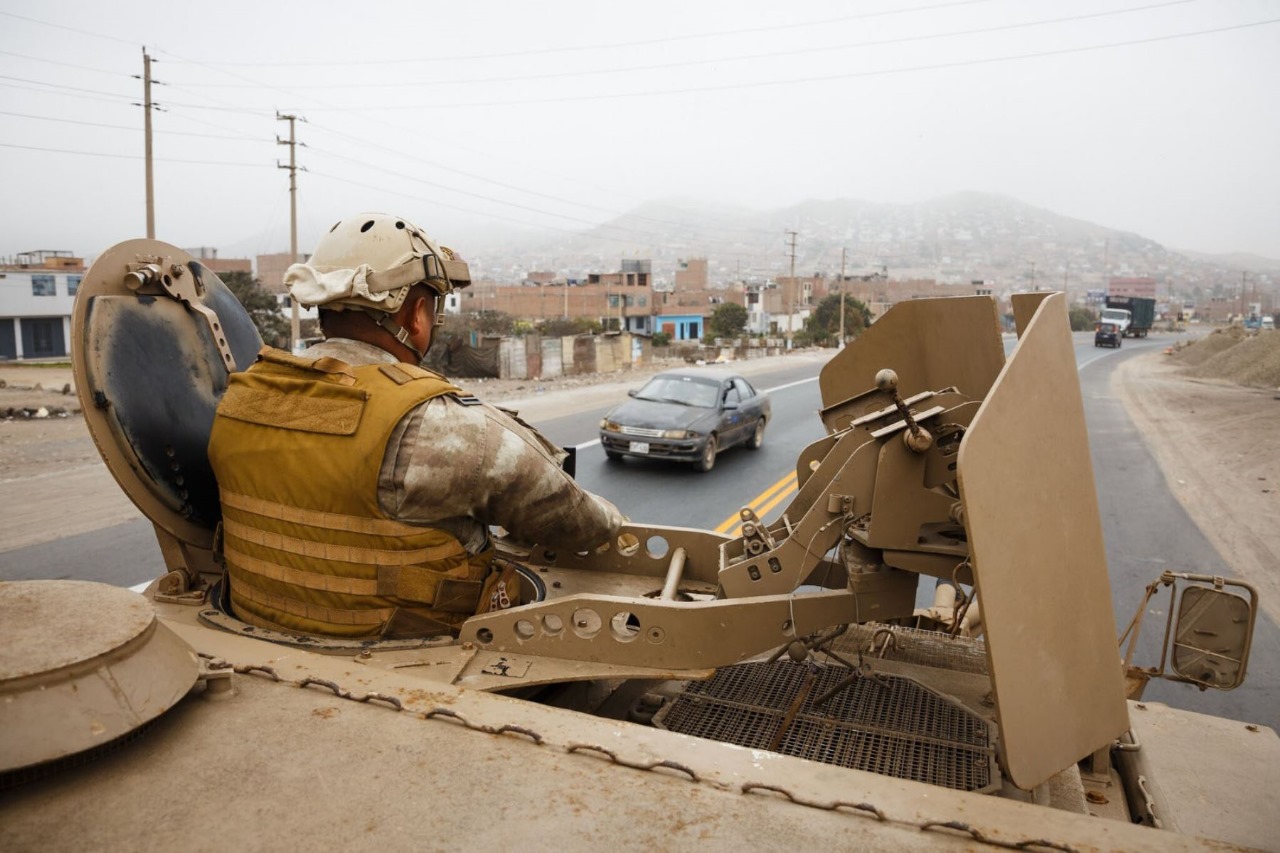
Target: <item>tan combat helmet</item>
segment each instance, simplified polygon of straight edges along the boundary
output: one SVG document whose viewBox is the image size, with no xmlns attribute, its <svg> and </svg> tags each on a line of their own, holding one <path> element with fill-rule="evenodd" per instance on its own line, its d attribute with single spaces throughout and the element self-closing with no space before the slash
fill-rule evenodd
<svg viewBox="0 0 1280 853">
<path fill-rule="evenodd" d="M 470 285 L 469 267 L 450 249 L 437 245 L 421 229 L 404 219 L 380 213 L 363 213 L 337 222 L 321 240 L 307 263 L 295 263 L 285 272 L 284 283 L 292 297 L 305 307 L 317 306 L 330 310 L 360 310 L 367 314 L 410 349 L 407 332 L 390 318 L 403 305 L 412 287 L 420 283 L 429 286 L 440 296 Z"/>
</svg>

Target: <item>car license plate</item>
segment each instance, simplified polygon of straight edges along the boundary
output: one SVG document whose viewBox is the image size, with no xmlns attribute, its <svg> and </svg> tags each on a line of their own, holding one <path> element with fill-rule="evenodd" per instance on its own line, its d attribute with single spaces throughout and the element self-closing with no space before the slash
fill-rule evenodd
<svg viewBox="0 0 1280 853">
<path fill-rule="evenodd" d="M 632 441 L 630 444 L 630 453 L 646 454 L 650 452 L 650 446 L 648 442 L 638 442 Z"/>
</svg>

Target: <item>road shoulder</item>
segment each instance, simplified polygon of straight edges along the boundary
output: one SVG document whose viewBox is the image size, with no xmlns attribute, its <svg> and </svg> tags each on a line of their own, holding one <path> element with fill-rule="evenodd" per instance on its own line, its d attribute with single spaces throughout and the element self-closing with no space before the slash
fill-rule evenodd
<svg viewBox="0 0 1280 853">
<path fill-rule="evenodd" d="M 1160 352 L 1151 352 L 1125 360 L 1111 375 L 1111 392 L 1119 398 L 1159 464 L 1169 488 L 1237 577 L 1258 587 L 1263 610 L 1280 623 L 1280 516 L 1280 395 L 1277 391 L 1188 378 Z M 1198 566 L 1175 567 L 1176 571 L 1199 572 Z"/>
</svg>

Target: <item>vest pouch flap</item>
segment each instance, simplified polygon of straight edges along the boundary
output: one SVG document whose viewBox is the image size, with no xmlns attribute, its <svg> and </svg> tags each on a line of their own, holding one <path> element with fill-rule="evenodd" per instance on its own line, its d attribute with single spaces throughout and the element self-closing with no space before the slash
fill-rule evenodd
<svg viewBox="0 0 1280 853">
<path fill-rule="evenodd" d="M 248 373 L 234 375 L 219 407 L 219 414 L 241 421 L 290 430 L 336 435 L 353 435 L 358 427 L 366 402 L 366 392 L 355 388 L 304 380 Z"/>
<path fill-rule="evenodd" d="M 438 572 L 417 566 L 381 566 L 378 570 L 377 590 L 379 595 L 423 604 L 444 612 L 474 614 L 479 602 L 484 581 L 449 577 Z"/>
</svg>

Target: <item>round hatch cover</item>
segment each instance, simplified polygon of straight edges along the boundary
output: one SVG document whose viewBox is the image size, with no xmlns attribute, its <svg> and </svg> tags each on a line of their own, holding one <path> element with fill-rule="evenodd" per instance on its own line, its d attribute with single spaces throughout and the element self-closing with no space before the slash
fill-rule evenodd
<svg viewBox="0 0 1280 853">
<path fill-rule="evenodd" d="M 0 772 L 47 762 L 102 745 L 132 731 L 167 710 L 188 692 L 197 679 L 199 663 L 190 647 L 156 618 L 150 601 L 126 589 L 88 581 L 42 580 L 0 583 L 0 625 L 4 626 L 5 641 L 0 649 Z"/>
<path fill-rule="evenodd" d="M 72 348 L 75 383 L 88 428 L 112 475 L 148 519 L 182 541 L 208 550 L 220 515 L 217 486 L 206 453 L 216 408 L 232 370 L 244 370 L 252 363 L 263 343 L 249 315 L 226 285 L 210 270 L 182 249 L 154 240 L 130 240 L 108 249 L 92 264 L 80 286 L 73 313 Z"/>
</svg>

